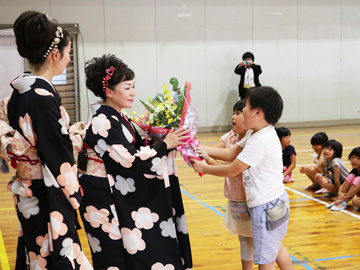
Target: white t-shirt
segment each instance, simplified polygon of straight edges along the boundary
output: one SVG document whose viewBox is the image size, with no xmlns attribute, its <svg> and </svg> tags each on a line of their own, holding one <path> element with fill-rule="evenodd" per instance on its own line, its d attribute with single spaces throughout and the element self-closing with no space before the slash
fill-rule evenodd
<svg viewBox="0 0 360 270">
<path fill-rule="evenodd" d="M 249 130 L 246 135 L 238 144 L 244 150 L 236 157 L 241 161 L 250 167 L 243 172 L 243 182 L 246 194 L 248 206 L 251 208 L 266 203 L 279 197 L 283 194 L 284 190 L 283 177 L 282 171 L 283 167 L 282 158 L 282 150 L 280 142 L 275 130 L 274 126 L 270 125 L 253 134 L 253 130 Z"/>
</svg>

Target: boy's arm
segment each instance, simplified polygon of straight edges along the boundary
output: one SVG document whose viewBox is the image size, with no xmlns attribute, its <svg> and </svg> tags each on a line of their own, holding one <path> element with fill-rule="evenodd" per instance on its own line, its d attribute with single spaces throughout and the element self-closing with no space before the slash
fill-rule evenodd
<svg viewBox="0 0 360 270">
<path fill-rule="evenodd" d="M 290 158 L 290 162 L 291 162 L 290 166 L 288 168 L 283 174 L 284 177 L 291 173 L 294 169 L 296 166 L 296 155 L 294 154 L 292 154 Z"/>
<path fill-rule="evenodd" d="M 235 159 L 232 163 L 228 164 L 221 165 L 215 166 L 207 164 L 205 160 L 199 161 L 192 159 L 191 160 L 193 169 L 197 172 L 200 173 L 211 174 L 211 175 L 227 177 L 234 177 L 238 175 L 248 168 L 250 166 L 237 159 L 236 157 Z"/>
<path fill-rule="evenodd" d="M 205 149 L 209 156 L 210 156 L 215 159 L 218 159 L 224 161 L 230 162 L 234 161 L 234 160 L 242 150 L 243 148 L 238 145 L 233 146 L 235 147 L 227 148 L 217 148 L 205 146 L 201 146 Z"/>
</svg>

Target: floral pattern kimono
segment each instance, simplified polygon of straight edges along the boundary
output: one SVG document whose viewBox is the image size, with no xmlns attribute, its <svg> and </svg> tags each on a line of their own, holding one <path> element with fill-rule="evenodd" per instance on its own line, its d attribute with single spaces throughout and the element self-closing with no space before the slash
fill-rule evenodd
<svg viewBox="0 0 360 270">
<path fill-rule="evenodd" d="M 68 133 L 70 118 L 61 103 L 61 98 L 51 83 L 43 78 L 24 73 L 11 83 L 14 90 L 7 107 L 7 114 L 10 126 L 30 143 L 28 149 L 22 156 L 16 155 L 16 150 L 19 146 L 19 140 L 7 145 L 2 157 L 6 160 L 11 160 L 12 165 L 16 168 L 16 174 L 11 180 L 8 187 L 14 194 L 14 202 L 20 224 L 17 254 L 16 269 L 93 269 L 82 250 L 76 228 L 76 210 L 79 206 L 82 197 L 77 177 L 77 168 L 73 155 L 72 144 Z M 3 115 L 1 119 L 7 119 Z"/>
<path fill-rule="evenodd" d="M 144 146 L 141 137 L 126 116 L 111 107 L 105 105 L 93 104 L 92 108 L 94 116 L 85 129 L 84 143 L 96 152 L 97 156 L 91 160 L 99 163 L 104 162 L 106 171 L 98 170 L 92 170 L 90 163 L 86 173 L 80 177 L 80 182 L 84 190 L 84 200 L 81 206 L 80 210 L 93 256 L 94 269 L 123 270 L 157 270 L 192 269 L 192 261 L 189 238 L 177 174 L 175 160 L 175 150 L 168 151 L 165 143 L 161 141 L 149 146 Z"/>
</svg>

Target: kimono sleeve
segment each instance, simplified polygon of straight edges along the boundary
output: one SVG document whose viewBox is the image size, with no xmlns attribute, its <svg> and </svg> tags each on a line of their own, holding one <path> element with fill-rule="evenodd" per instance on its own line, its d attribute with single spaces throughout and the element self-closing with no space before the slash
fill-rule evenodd
<svg viewBox="0 0 360 270">
<path fill-rule="evenodd" d="M 161 141 L 149 146 L 140 146 L 140 149 L 137 149 L 132 142 L 133 138 L 132 133 L 137 134 L 135 130 L 130 131 L 127 125 L 117 118 L 111 115 L 99 114 L 93 118 L 86 134 L 85 141 L 94 146 L 93 148 L 99 156 L 105 162 L 106 166 L 110 166 L 117 173 L 122 174 L 125 168 L 129 169 L 135 173 L 139 173 L 155 175 L 162 175 L 163 169 L 165 165 L 167 153 L 167 144 Z"/>
<path fill-rule="evenodd" d="M 74 160 L 72 143 L 69 136 L 69 118 L 67 113 L 63 106 L 56 101 L 53 97 L 47 96 L 34 99 L 34 103 L 33 110 L 30 114 L 30 120 L 34 129 L 35 148 L 41 161 L 45 185 L 48 187 L 60 188 L 74 209 L 78 208 L 80 204 L 82 196 L 77 177 L 77 167 Z"/>
</svg>

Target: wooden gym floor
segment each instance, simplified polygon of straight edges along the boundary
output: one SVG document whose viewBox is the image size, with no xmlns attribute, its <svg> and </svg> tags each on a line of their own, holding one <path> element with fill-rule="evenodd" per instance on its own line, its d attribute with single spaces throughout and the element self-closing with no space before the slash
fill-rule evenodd
<svg viewBox="0 0 360 270">
<path fill-rule="evenodd" d="M 360 269 L 360 211 L 350 204 L 347 210 L 339 212 L 332 212 L 324 207 L 332 200 L 305 190 L 303 188 L 311 182 L 305 176 L 299 173 L 299 168 L 312 162 L 312 151 L 310 143 L 311 136 L 320 131 L 326 132 L 329 138 L 337 140 L 343 144 L 344 149 L 342 158 L 349 170 L 351 167 L 346 157 L 354 147 L 360 146 L 360 125 L 344 125 L 318 128 L 292 128 L 292 144 L 297 152 L 297 166 L 292 175 L 296 182 L 284 184 L 290 198 L 291 211 L 288 232 L 283 244 L 288 250 L 295 265 L 295 269 Z M 200 177 L 196 174 L 185 164 L 180 155 L 178 155 L 177 161 L 183 199 L 185 207 L 193 255 L 194 270 L 237 270 L 241 269 L 239 243 L 236 235 L 231 235 L 222 225 L 227 200 L 223 196 L 223 178 L 207 175 Z M 11 198 L 11 193 L 7 191 L 7 183 L 14 172 L 12 174 L 0 175 L 0 270 L 14 269 L 15 260 L 18 223 Z M 201 143 L 211 146 L 216 144 L 223 132 L 198 133 Z M 80 230 L 80 235 L 85 252 L 90 259 L 90 252 L 84 231 Z"/>
</svg>

